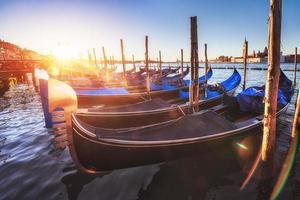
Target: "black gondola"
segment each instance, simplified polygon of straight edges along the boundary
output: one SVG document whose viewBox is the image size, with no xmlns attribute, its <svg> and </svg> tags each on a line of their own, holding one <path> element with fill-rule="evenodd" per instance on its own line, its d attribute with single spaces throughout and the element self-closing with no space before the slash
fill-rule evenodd
<svg viewBox="0 0 300 200">
<path fill-rule="evenodd" d="M 122 106 L 85 109 L 76 111 L 76 117 L 82 121 L 93 126 L 107 128 L 122 128 L 142 126 L 158 123 L 177 118 L 188 112 L 189 105 L 187 104 L 188 98 L 188 91 L 181 91 L 183 98 L 179 98 L 169 101 L 165 101 L 159 98 L 131 105 L 126 105 Z M 223 94 L 225 93 L 230 96 L 234 94 L 240 83 L 241 77 L 237 70 L 234 68 L 233 74 L 227 79 L 219 84 L 212 86 L 209 85 L 205 87 L 205 91 L 202 91 L 201 100 L 199 101 L 200 109 L 202 110 L 221 104 L 223 100 Z M 144 119 L 142 120 L 135 120 L 137 119 Z"/>
<path fill-rule="evenodd" d="M 190 115 L 185 115 L 177 119 L 142 127 L 115 129 L 96 128 L 88 125 L 80 121 L 73 112 L 76 107 L 76 95 L 73 93 L 69 99 L 57 96 L 49 102 L 50 109 L 54 109 L 58 106 L 65 106 L 65 115 L 69 148 L 72 157 L 79 168 L 89 173 L 95 173 L 101 171 L 145 165 L 205 153 L 209 153 L 212 148 L 217 148 L 225 144 L 228 148 L 232 148 L 232 143 L 245 137 L 250 134 L 261 134 L 263 115 L 255 109 L 261 107 L 251 105 L 247 107 L 245 98 L 254 98 L 259 105 L 262 105 L 264 87 L 257 88 L 258 93 L 252 94 L 251 88 L 244 91 L 237 96 L 227 99 L 226 104 L 217 106 L 205 111 Z M 289 81 L 282 72 L 280 79 L 279 104 L 277 115 L 279 115 L 286 110 L 293 93 L 293 88 L 290 79 Z M 51 88 L 50 92 L 61 87 L 56 86 L 56 88 Z M 241 110 L 244 108 L 255 108 L 252 110 Z"/>
<path fill-rule="evenodd" d="M 170 78 L 166 77 L 165 78 L 166 81 L 159 85 L 155 85 L 153 90 L 149 92 L 144 91 L 128 90 L 125 88 L 110 88 L 106 90 L 90 90 L 76 91 L 78 99 L 78 103 L 79 107 L 105 106 L 112 106 L 121 105 L 132 104 L 158 97 L 162 98 L 164 100 L 169 100 L 178 97 L 181 89 L 187 89 L 188 86 L 179 74 L 178 76 Z M 208 72 L 208 77 L 212 77 L 212 68 Z M 204 75 L 198 79 L 200 83 L 204 81 Z M 188 74 L 189 69 L 188 67 L 184 73 L 184 76 Z M 159 89 L 156 88 L 159 87 Z"/>
</svg>

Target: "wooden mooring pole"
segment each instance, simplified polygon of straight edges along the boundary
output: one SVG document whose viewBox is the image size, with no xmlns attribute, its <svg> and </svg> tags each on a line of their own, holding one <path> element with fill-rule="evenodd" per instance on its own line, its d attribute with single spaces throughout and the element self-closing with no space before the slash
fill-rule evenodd
<svg viewBox="0 0 300 200">
<path fill-rule="evenodd" d="M 136 73 L 136 69 L 134 56 L 132 53 L 132 61 L 134 70 Z"/>
<path fill-rule="evenodd" d="M 180 72 L 183 79 L 183 61 L 184 63 L 183 58 L 183 49 L 181 49 L 180 53 L 181 51 L 181 68 Z"/>
<path fill-rule="evenodd" d="M 195 16 L 190 18 L 190 35 L 191 49 L 190 54 L 191 52 L 190 59 L 191 74 L 190 78 L 189 97 L 189 110 L 192 114 L 194 111 L 195 89 L 195 51 L 197 40 L 196 36 L 197 32 L 197 17 Z"/>
<path fill-rule="evenodd" d="M 109 82 L 108 72 L 107 59 L 105 52 L 105 48 L 103 47 L 102 46 L 102 51 L 104 63 L 105 73 L 105 78 L 106 82 Z"/>
<path fill-rule="evenodd" d="M 198 41 L 197 24 L 197 17 L 195 17 L 195 21 L 194 36 L 194 53 L 195 65 L 194 63 L 195 71 L 194 78 L 195 84 L 194 101 L 195 107 L 195 111 L 198 112 L 199 110 L 199 102 L 200 96 L 199 79 L 199 62 L 198 45 Z"/>
<path fill-rule="evenodd" d="M 123 72 L 123 79 L 125 86 L 127 86 L 126 73 L 126 63 L 125 59 L 124 50 L 123 39 L 120 39 L 121 51 L 122 60 Z"/>
<path fill-rule="evenodd" d="M 296 85 L 296 80 L 297 66 L 297 47 L 295 47 L 294 63 L 294 78 L 293 83 L 295 87 Z"/>
<path fill-rule="evenodd" d="M 281 31 L 281 26 L 282 0 L 270 0 L 269 26 L 268 57 L 268 70 L 266 83 L 265 90 L 265 98 L 264 100 L 265 104 L 264 113 L 263 130 L 262 153 L 262 180 L 270 179 L 273 175 L 274 153 L 275 149 L 276 129 L 276 122 L 277 102 L 278 90 L 280 71 L 280 53 Z"/>
<path fill-rule="evenodd" d="M 248 49 L 248 41 L 245 39 L 243 47 L 243 89 L 244 91 L 246 87 L 246 83 L 247 69 L 247 65 Z"/>
<path fill-rule="evenodd" d="M 115 59 L 113 55 L 112 57 L 113 61 L 112 59 L 113 63 L 113 68 L 112 68 L 114 71 L 115 67 Z"/>
<path fill-rule="evenodd" d="M 150 98 L 150 81 L 149 66 L 148 50 L 148 36 L 145 36 L 145 60 L 146 76 L 146 82 L 147 92 Z"/>
<path fill-rule="evenodd" d="M 159 49 L 159 66 L 160 76 L 162 76 L 162 65 L 161 56 L 161 52 Z"/>
<path fill-rule="evenodd" d="M 92 65 L 92 59 L 91 54 L 89 50 L 87 50 L 88 55 L 89 65 Z"/>
<path fill-rule="evenodd" d="M 207 83 L 207 82 L 208 76 L 207 78 L 208 65 L 207 50 L 207 44 L 205 43 L 204 47 L 205 45 L 205 83 Z"/>
<path fill-rule="evenodd" d="M 93 48 L 93 53 L 94 57 L 95 67 L 98 68 L 98 66 L 96 54 L 95 48 Z"/>
</svg>

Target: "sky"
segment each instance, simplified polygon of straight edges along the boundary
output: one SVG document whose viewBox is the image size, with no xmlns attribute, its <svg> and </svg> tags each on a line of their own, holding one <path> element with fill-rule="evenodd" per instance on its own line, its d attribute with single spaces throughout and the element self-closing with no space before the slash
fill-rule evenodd
<svg viewBox="0 0 300 200">
<path fill-rule="evenodd" d="M 170 61 L 180 58 L 180 49 L 184 48 L 184 59 L 189 60 L 189 37 L 190 16 L 198 16 L 198 35 L 200 60 L 204 55 L 204 43 L 208 43 L 208 57 L 211 59 L 221 55 L 232 56 L 242 56 L 242 43 L 246 37 L 249 42 L 249 52 L 260 50 L 262 51 L 267 44 L 267 20 L 269 12 L 269 0 L 139 0 L 66 0 L 62 1 L 54 0 L 0 0 L 0 39 L 16 44 L 24 48 L 32 49 L 44 54 L 55 54 L 63 49 L 73 56 L 87 56 L 87 50 L 95 48 L 99 58 L 101 54 L 101 47 L 105 47 L 107 56 L 113 55 L 116 59 L 120 59 L 120 39 L 124 39 L 125 55 L 128 60 L 133 53 L 136 59 L 144 59 L 144 41 L 145 35 L 149 35 L 149 46 L 150 58 L 155 60 L 158 56 L 158 51 L 161 50 L 163 60 Z M 283 0 L 282 37 L 281 46 L 284 54 L 290 54 L 294 52 L 295 46 L 300 46 L 300 0 Z"/>
</svg>

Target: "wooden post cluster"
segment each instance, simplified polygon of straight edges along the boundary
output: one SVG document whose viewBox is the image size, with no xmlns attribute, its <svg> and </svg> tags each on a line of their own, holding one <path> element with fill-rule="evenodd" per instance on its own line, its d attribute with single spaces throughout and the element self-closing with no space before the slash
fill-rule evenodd
<svg viewBox="0 0 300 200">
<path fill-rule="evenodd" d="M 181 75 L 183 79 L 183 61 L 184 63 L 183 58 L 183 49 L 181 49 Z"/>
<path fill-rule="evenodd" d="M 248 49 L 248 41 L 245 39 L 243 47 L 243 77 L 244 75 L 243 80 L 243 90 L 245 90 L 246 86 L 246 81 L 247 65 Z"/>
<path fill-rule="evenodd" d="M 272 177 L 273 173 L 273 167 L 275 146 L 276 132 L 276 122 L 277 102 L 278 90 L 280 71 L 280 52 L 281 30 L 281 19 L 282 7 L 281 9 L 282 0 L 270 0 L 269 26 L 268 57 L 268 70 L 265 91 L 265 100 L 264 98 L 265 106 L 264 110 L 263 133 L 262 149 L 263 173 L 264 178 L 268 178 Z"/>
<path fill-rule="evenodd" d="M 296 85 L 296 80 L 297 66 L 297 47 L 295 47 L 294 63 L 294 78 L 293 83 L 295 87 Z"/>
<path fill-rule="evenodd" d="M 190 62 L 191 72 L 191 76 L 189 92 L 189 94 L 190 112 L 193 112 L 193 110 L 198 111 L 199 109 L 199 78 L 198 80 L 199 74 L 199 65 L 198 50 L 197 21 L 197 17 L 195 16 L 190 18 L 191 28 L 191 53 Z"/>
<path fill-rule="evenodd" d="M 121 51 L 122 60 L 123 72 L 123 80 L 125 84 L 125 86 L 127 86 L 126 73 L 126 64 L 124 52 L 123 39 L 120 39 Z"/>
<path fill-rule="evenodd" d="M 205 83 L 207 83 L 208 77 L 207 78 L 208 66 L 207 49 L 207 44 L 205 43 L 204 47 L 205 45 Z"/>
<path fill-rule="evenodd" d="M 108 69 L 107 62 L 107 58 L 105 53 L 105 49 L 106 48 L 102 47 L 102 51 L 104 63 L 105 72 L 105 76 L 106 82 L 109 82 Z"/>
<path fill-rule="evenodd" d="M 145 60 L 146 76 L 146 82 L 147 92 L 149 96 L 150 94 L 150 81 L 149 66 L 148 50 L 148 36 L 145 36 Z"/>
</svg>

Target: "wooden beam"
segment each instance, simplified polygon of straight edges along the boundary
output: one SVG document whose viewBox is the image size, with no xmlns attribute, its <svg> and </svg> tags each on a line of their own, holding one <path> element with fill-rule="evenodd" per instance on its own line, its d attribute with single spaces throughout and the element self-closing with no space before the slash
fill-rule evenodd
<svg viewBox="0 0 300 200">
<path fill-rule="evenodd" d="M 245 38 L 245 41 L 243 47 L 243 90 L 245 90 L 246 86 L 246 80 L 247 66 L 248 50 L 248 42 Z"/>
<path fill-rule="evenodd" d="M 122 60 L 123 72 L 123 80 L 125 84 L 125 86 L 127 86 L 126 73 L 126 64 L 124 52 L 123 39 L 120 39 L 121 51 Z"/>
<path fill-rule="evenodd" d="M 275 145 L 276 133 L 276 123 L 277 101 L 278 91 L 280 71 L 280 52 L 281 30 L 281 26 L 282 0 L 270 0 L 269 26 L 268 57 L 268 70 L 266 83 L 265 90 L 265 106 L 264 110 L 263 133 L 262 149 L 263 173 L 264 178 L 268 178 L 272 177 L 274 169 L 273 170 L 274 158 Z"/>
<path fill-rule="evenodd" d="M 148 36 L 145 36 L 145 60 L 146 76 L 146 82 L 147 92 L 150 98 L 150 79 L 149 68 L 149 64 L 148 49 Z"/>
<path fill-rule="evenodd" d="M 294 80 L 293 83 L 295 87 L 296 85 L 296 79 L 297 65 L 297 47 L 295 47 L 294 63 Z"/>
<path fill-rule="evenodd" d="M 207 44 L 205 43 L 204 47 L 205 45 L 205 83 L 207 83 L 208 77 L 207 76 L 208 68 L 208 64 L 207 49 Z"/>
</svg>

